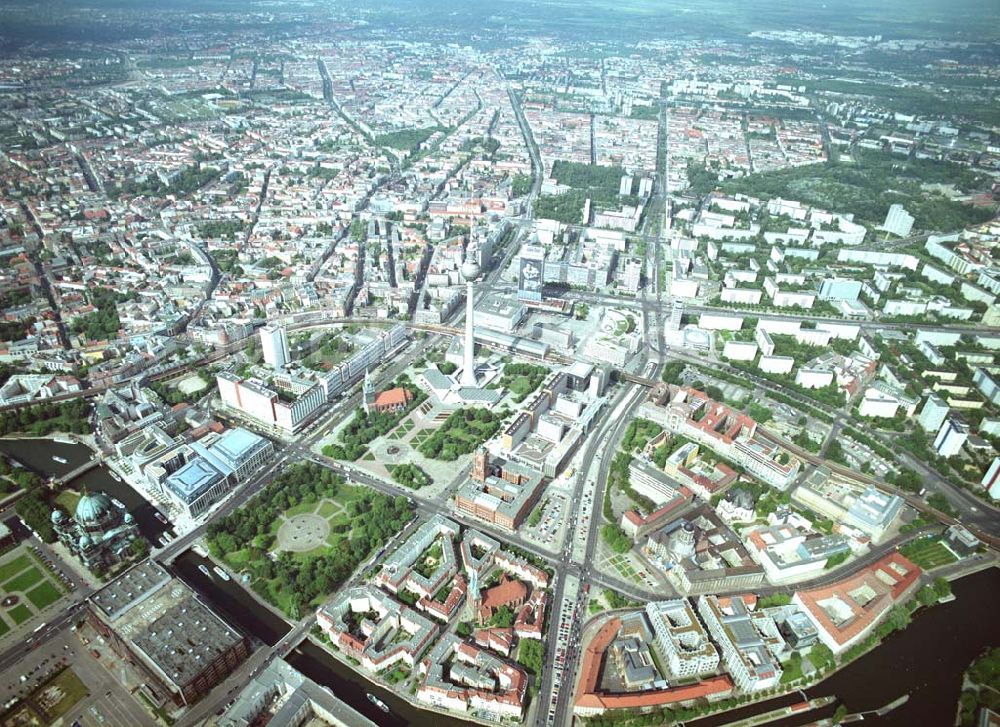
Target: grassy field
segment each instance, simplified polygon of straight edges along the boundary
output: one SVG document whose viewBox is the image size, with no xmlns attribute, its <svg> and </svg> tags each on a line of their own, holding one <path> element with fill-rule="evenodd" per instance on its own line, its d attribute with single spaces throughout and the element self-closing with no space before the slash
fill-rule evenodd
<svg viewBox="0 0 1000 727">
<path fill-rule="evenodd" d="M 938 539 L 922 539 L 903 546 L 900 551 L 903 555 L 925 570 L 947 565 L 958 560 L 956 556 Z"/>
<path fill-rule="evenodd" d="M 24 592 L 33 586 L 42 581 L 44 577 L 38 567 L 33 566 L 3 584 L 3 590 L 7 593 L 20 592 Z"/>
<path fill-rule="evenodd" d="M 336 546 L 342 541 L 351 537 L 351 520 L 346 511 L 347 503 L 360 497 L 363 488 L 344 486 L 334 500 L 325 498 L 316 502 L 298 504 L 287 509 L 271 526 L 270 531 L 276 535 L 284 521 L 303 514 L 316 514 L 328 520 L 331 529 L 324 544 L 307 551 L 291 553 L 296 559 L 306 559 L 319 555 Z M 238 572 L 245 567 L 250 558 L 250 554 L 248 548 L 227 553 L 224 558 L 228 565 Z M 281 550 L 280 542 L 275 542 L 275 550 Z M 342 528 L 344 532 L 336 532 Z"/>
<path fill-rule="evenodd" d="M 32 617 L 32 612 L 27 605 L 21 603 L 10 609 L 7 615 L 14 621 L 15 625 L 19 625 Z"/>
<path fill-rule="evenodd" d="M 32 695 L 31 700 L 34 704 L 42 708 L 48 716 L 50 724 L 55 722 L 69 711 L 78 703 L 89 695 L 87 688 L 71 668 L 66 668 L 52 679 L 38 688 Z"/>
<path fill-rule="evenodd" d="M 616 554 L 609 557 L 609 562 L 619 573 L 623 578 L 636 583 L 642 583 L 637 570 L 636 571 L 631 562 L 625 555 Z"/>
<path fill-rule="evenodd" d="M 75 513 L 77 505 L 81 496 L 80 494 L 71 490 L 64 490 L 56 496 L 56 502 L 68 513 Z"/>
<path fill-rule="evenodd" d="M 50 581 L 46 581 L 27 592 L 26 596 L 31 603 L 40 611 L 59 600 L 62 594 L 56 586 Z"/>
<path fill-rule="evenodd" d="M 4 582 L 23 570 L 32 565 L 32 559 L 25 553 L 22 554 L 11 560 L 0 565 L 0 582 Z"/>
</svg>

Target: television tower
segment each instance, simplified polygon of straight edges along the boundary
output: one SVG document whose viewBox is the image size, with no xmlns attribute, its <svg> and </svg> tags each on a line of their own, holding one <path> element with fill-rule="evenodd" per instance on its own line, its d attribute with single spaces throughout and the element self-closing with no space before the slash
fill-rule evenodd
<svg viewBox="0 0 1000 727">
<path fill-rule="evenodd" d="M 467 291 L 464 352 L 464 362 L 460 385 L 475 388 L 478 384 L 476 376 L 474 354 L 474 281 L 479 277 L 481 270 L 479 265 L 474 258 L 471 248 L 467 252 L 466 259 L 461 268 L 462 275 L 466 281 Z"/>
</svg>

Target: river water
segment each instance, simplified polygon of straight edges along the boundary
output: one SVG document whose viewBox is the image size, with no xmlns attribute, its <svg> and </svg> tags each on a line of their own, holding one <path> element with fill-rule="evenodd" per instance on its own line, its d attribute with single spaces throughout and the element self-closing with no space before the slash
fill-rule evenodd
<svg viewBox="0 0 1000 727">
<path fill-rule="evenodd" d="M 307 639 L 289 654 L 286 661 L 317 683 L 327 687 L 341 699 L 376 723 L 388 727 L 411 725 L 418 727 L 457 727 L 471 723 L 418 709 L 388 690 L 375 685 Z M 270 646 L 276 643 L 291 630 L 291 625 L 268 609 L 256 602 L 236 580 L 225 581 L 212 571 L 212 562 L 189 550 L 175 559 L 173 567 L 176 574 L 205 597 L 228 620 Z M 372 704 L 365 696 L 370 692 L 389 705 L 391 712 L 388 716 Z M 204 565 L 210 570 L 208 576 L 201 572 L 198 565 Z"/>
<path fill-rule="evenodd" d="M 909 702 L 882 717 L 867 716 L 864 723 L 890 727 L 947 727 L 953 724 L 964 669 L 988 646 L 1000 646 L 1000 619 L 996 619 L 996 602 L 1000 592 L 1000 570 L 992 568 L 951 583 L 957 600 L 920 611 L 906 630 L 894 634 L 881 646 L 807 691 L 806 697 L 835 696 L 853 712 L 875 710 L 908 693 Z M 471 723 L 418 709 L 381 687 L 376 687 L 347 666 L 307 641 L 289 655 L 288 661 L 313 680 L 330 688 L 337 696 L 380 725 L 428 727 L 467 725 Z M 189 550 L 175 560 L 174 571 L 230 621 L 269 646 L 275 644 L 291 629 L 291 625 L 255 601 L 235 579 L 227 582 L 215 575 L 205 576 L 196 566 L 211 563 Z M 43 440 L 0 440 L 0 450 L 45 476 L 65 474 L 86 461 L 92 452 L 86 446 Z M 112 478 L 107 469 L 101 466 L 71 483 L 74 489 L 102 490 L 122 501 L 135 515 L 143 533 L 156 539 L 166 528 L 154 517 L 154 508 L 129 486 Z M 798 701 L 788 696 L 689 724 L 695 727 L 711 727 Z M 835 704 L 826 708 L 769 723 L 769 727 L 800 727 L 833 713 Z M 392 714 L 387 716 L 366 700 L 366 693 L 373 693 L 390 706 Z M 67 460 L 66 465 L 51 460 L 53 454 Z"/>
<path fill-rule="evenodd" d="M 996 600 L 1000 593 L 1000 569 L 992 568 L 952 582 L 952 588 L 957 600 L 919 611 L 906 629 L 895 633 L 874 650 L 805 692 L 809 698 L 836 696 L 852 713 L 880 709 L 906 693 L 910 697 L 905 704 L 883 716 L 871 715 L 865 717 L 864 723 L 888 727 L 950 727 L 954 720 L 964 671 L 986 647 L 1000 646 L 1000 621 L 996 617 Z M 802 699 L 784 697 L 707 719 L 690 722 L 691 727 L 715 727 L 749 715 L 764 712 Z M 800 727 L 834 714 L 836 703 L 826 708 L 768 723 L 768 727 Z"/>
<path fill-rule="evenodd" d="M 91 459 L 93 451 L 84 444 L 58 442 L 50 439 L 0 439 L 0 452 L 44 477 L 65 475 Z M 102 465 L 69 482 L 69 488 L 80 491 L 85 487 L 91 491 L 102 491 L 119 500 L 134 516 L 141 532 L 153 544 L 170 528 L 156 518 L 156 509 L 129 485 L 114 478 L 106 466 Z M 65 459 L 66 463 L 56 462 L 53 455 Z"/>
</svg>

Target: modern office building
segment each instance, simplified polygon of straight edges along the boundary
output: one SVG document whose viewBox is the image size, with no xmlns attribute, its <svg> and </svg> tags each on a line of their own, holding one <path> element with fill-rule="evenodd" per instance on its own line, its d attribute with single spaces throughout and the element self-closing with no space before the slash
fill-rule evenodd
<svg viewBox="0 0 1000 727">
<path fill-rule="evenodd" d="M 405 344 L 410 337 L 404 325 L 400 324 L 379 334 L 346 361 L 320 374 L 313 372 L 301 372 L 276 376 L 273 387 L 258 379 L 246 379 L 227 371 L 216 374 L 216 380 L 221 400 L 226 407 L 261 425 L 282 433 L 296 433 L 314 419 L 323 405 L 333 400 L 365 375 L 366 371 L 376 367 L 389 355 Z M 278 379 L 282 380 L 281 392 L 277 391 Z"/>
<path fill-rule="evenodd" d="M 273 454 L 273 445 L 269 440 L 241 428 L 233 428 L 218 436 L 208 435 L 203 441 L 190 443 L 176 461 L 179 466 L 163 480 L 163 489 L 191 518 L 198 517 L 229 493 L 235 485 L 247 478 Z"/>
<path fill-rule="evenodd" d="M 627 257 L 622 259 L 621 264 L 621 282 L 622 286 L 627 293 L 633 294 L 637 293 L 641 284 L 642 260 L 635 257 Z"/>
<path fill-rule="evenodd" d="M 522 246 L 519 255 L 518 290 L 518 300 L 530 302 L 538 302 L 542 301 L 544 267 L 545 263 L 545 248 L 540 245 L 531 245 L 527 244 Z"/>
<path fill-rule="evenodd" d="M 698 598 L 698 611 L 722 653 L 722 658 L 735 685 L 744 692 L 760 691 L 778 685 L 783 671 L 777 656 L 785 649 L 785 643 L 773 618 L 761 611 L 749 611 L 746 599 L 755 597 L 749 596 L 717 597 L 711 594 Z"/>
<path fill-rule="evenodd" d="M 291 361 L 290 356 L 286 330 L 284 326 L 278 325 L 268 325 L 261 328 L 260 333 L 261 348 L 265 364 L 277 369 L 282 368 Z"/>
<path fill-rule="evenodd" d="M 913 216 L 908 213 L 902 205 L 897 203 L 890 206 L 881 229 L 899 237 L 907 237 L 912 230 L 915 220 Z"/>
<path fill-rule="evenodd" d="M 993 404 L 1000 404 L 1000 387 L 994 379 L 986 370 L 981 367 L 976 367 L 973 372 L 973 381 L 982 394 Z M 991 361 L 993 356 L 990 356 Z"/>
<path fill-rule="evenodd" d="M 850 279 L 838 278 L 827 278 L 822 281 L 819 291 L 819 298 L 822 300 L 844 300 L 855 301 L 859 298 L 862 288 L 862 282 Z"/>
<path fill-rule="evenodd" d="M 928 397 L 918 417 L 918 423 L 925 432 L 939 432 L 950 410 L 949 406 L 935 393 L 931 393 Z"/>
<path fill-rule="evenodd" d="M 988 492 L 993 499 L 1000 499 L 1000 457 L 995 457 L 985 473 L 981 482 L 982 485 Z"/>
<path fill-rule="evenodd" d="M 477 326 L 482 326 L 506 333 L 512 333 L 523 321 L 527 314 L 527 309 L 523 303 L 518 300 L 512 300 L 505 296 L 495 295 L 488 295 L 477 305 L 475 313 L 475 322 Z"/>
</svg>

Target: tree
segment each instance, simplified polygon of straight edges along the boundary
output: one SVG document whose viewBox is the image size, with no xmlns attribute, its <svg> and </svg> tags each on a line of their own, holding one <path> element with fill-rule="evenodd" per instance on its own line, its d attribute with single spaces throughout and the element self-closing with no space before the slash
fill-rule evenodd
<svg viewBox="0 0 1000 727">
<path fill-rule="evenodd" d="M 130 545 L 130 549 L 133 556 L 137 559 L 143 559 L 148 553 L 148 542 L 142 537 L 138 537 L 134 539 Z"/>
<path fill-rule="evenodd" d="M 541 674 L 544 658 L 544 645 L 542 641 L 531 639 L 521 639 L 518 649 L 517 656 L 517 661 L 524 666 L 529 673 L 535 675 Z"/>
<path fill-rule="evenodd" d="M 632 542 L 621 528 L 617 525 L 610 523 L 603 525 L 601 531 L 602 537 L 613 552 L 621 554 L 629 551 L 632 546 Z"/>
<path fill-rule="evenodd" d="M 950 516 L 954 516 L 956 512 L 946 497 L 946 496 L 938 492 L 934 492 L 926 498 L 928 505 L 946 515 Z"/>
<path fill-rule="evenodd" d="M 503 605 L 496 610 L 488 622 L 490 626 L 501 628 L 508 628 L 512 626 L 515 618 L 515 614 L 509 606 Z"/>
</svg>

